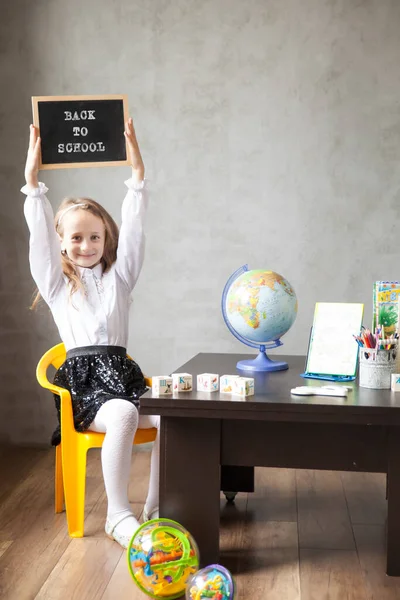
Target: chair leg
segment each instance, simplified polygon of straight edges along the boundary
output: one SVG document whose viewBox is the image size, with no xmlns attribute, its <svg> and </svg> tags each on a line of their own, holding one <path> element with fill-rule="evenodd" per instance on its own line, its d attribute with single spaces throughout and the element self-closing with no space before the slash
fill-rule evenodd
<svg viewBox="0 0 400 600">
<path fill-rule="evenodd" d="M 64 506 L 64 496 L 63 477 L 62 466 L 61 447 L 60 443 L 55 449 L 55 513 L 59 513 L 63 512 Z"/>
<path fill-rule="evenodd" d="M 84 533 L 85 490 L 86 474 L 86 460 L 87 448 L 81 447 L 81 444 L 75 442 L 68 450 L 64 441 L 62 451 L 62 458 L 64 486 L 65 502 L 69 535 L 74 538 L 83 537 Z"/>
</svg>

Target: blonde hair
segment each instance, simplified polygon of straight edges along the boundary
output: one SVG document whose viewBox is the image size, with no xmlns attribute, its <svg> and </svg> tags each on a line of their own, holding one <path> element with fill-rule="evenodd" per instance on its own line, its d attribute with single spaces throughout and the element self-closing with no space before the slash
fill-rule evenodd
<svg viewBox="0 0 400 600">
<path fill-rule="evenodd" d="M 105 241 L 103 254 L 100 262 L 103 269 L 103 273 L 107 272 L 116 260 L 119 234 L 119 230 L 117 225 L 109 213 L 97 202 L 89 198 L 66 198 L 62 202 L 55 216 L 55 230 L 62 238 L 63 234 L 63 217 L 66 211 L 75 207 L 78 209 L 87 211 L 101 219 L 105 227 Z M 82 283 L 78 269 L 65 253 L 61 253 L 62 271 L 67 278 L 70 285 L 70 295 L 72 296 L 76 291 L 82 287 Z M 37 291 L 31 306 L 31 310 L 36 307 L 41 298 L 41 293 Z"/>
</svg>

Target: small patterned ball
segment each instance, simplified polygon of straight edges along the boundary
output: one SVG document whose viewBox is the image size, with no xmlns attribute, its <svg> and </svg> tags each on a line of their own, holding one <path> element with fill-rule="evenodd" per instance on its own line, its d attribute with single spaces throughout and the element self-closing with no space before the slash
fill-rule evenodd
<svg viewBox="0 0 400 600">
<path fill-rule="evenodd" d="M 201 600 L 205 599 L 212 600 L 234 600 L 235 596 L 235 587 L 233 579 L 229 571 L 223 566 L 216 564 L 212 564 L 200 570 L 190 578 L 187 585 L 186 592 L 186 600 Z"/>
</svg>

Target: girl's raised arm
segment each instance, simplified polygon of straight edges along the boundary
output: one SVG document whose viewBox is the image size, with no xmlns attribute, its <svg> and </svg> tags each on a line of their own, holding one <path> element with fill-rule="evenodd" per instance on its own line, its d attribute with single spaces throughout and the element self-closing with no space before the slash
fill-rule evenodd
<svg viewBox="0 0 400 600">
<path fill-rule="evenodd" d="M 131 117 L 125 124 L 125 135 L 128 147 L 128 155 L 132 168 L 132 177 L 125 182 L 128 188 L 122 207 L 122 222 L 120 230 L 117 254 L 116 269 L 118 274 L 130 290 L 134 288 L 143 264 L 145 243 L 144 227 L 144 218 L 147 210 L 148 196 L 144 179 L 144 167 Z"/>
<path fill-rule="evenodd" d="M 41 295 L 47 303 L 51 304 L 54 294 L 63 281 L 63 275 L 61 263 L 61 251 L 60 242 L 55 230 L 53 210 L 45 194 L 48 190 L 44 184 L 38 182 L 39 161 L 40 153 L 40 140 L 36 128 L 31 124 L 30 129 L 30 136 L 25 171 L 26 185 L 20 190 L 27 195 L 24 207 L 24 213 L 30 232 L 30 247 L 29 256 L 31 272 Z"/>
</svg>

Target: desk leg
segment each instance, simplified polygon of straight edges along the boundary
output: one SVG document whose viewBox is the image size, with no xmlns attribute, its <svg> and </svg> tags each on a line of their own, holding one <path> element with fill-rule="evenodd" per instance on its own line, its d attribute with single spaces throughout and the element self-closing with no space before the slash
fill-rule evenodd
<svg viewBox="0 0 400 600">
<path fill-rule="evenodd" d="M 195 539 L 199 547 L 202 566 L 218 562 L 219 556 L 220 484 L 220 421 L 215 419 L 161 417 L 160 438 L 160 516 L 173 519 L 185 526 Z"/>
<path fill-rule="evenodd" d="M 400 436 L 397 428 L 389 429 L 388 444 L 388 490 L 387 488 L 388 504 L 387 533 L 387 575 L 396 576 L 400 576 L 400 478 Z"/>
</svg>

